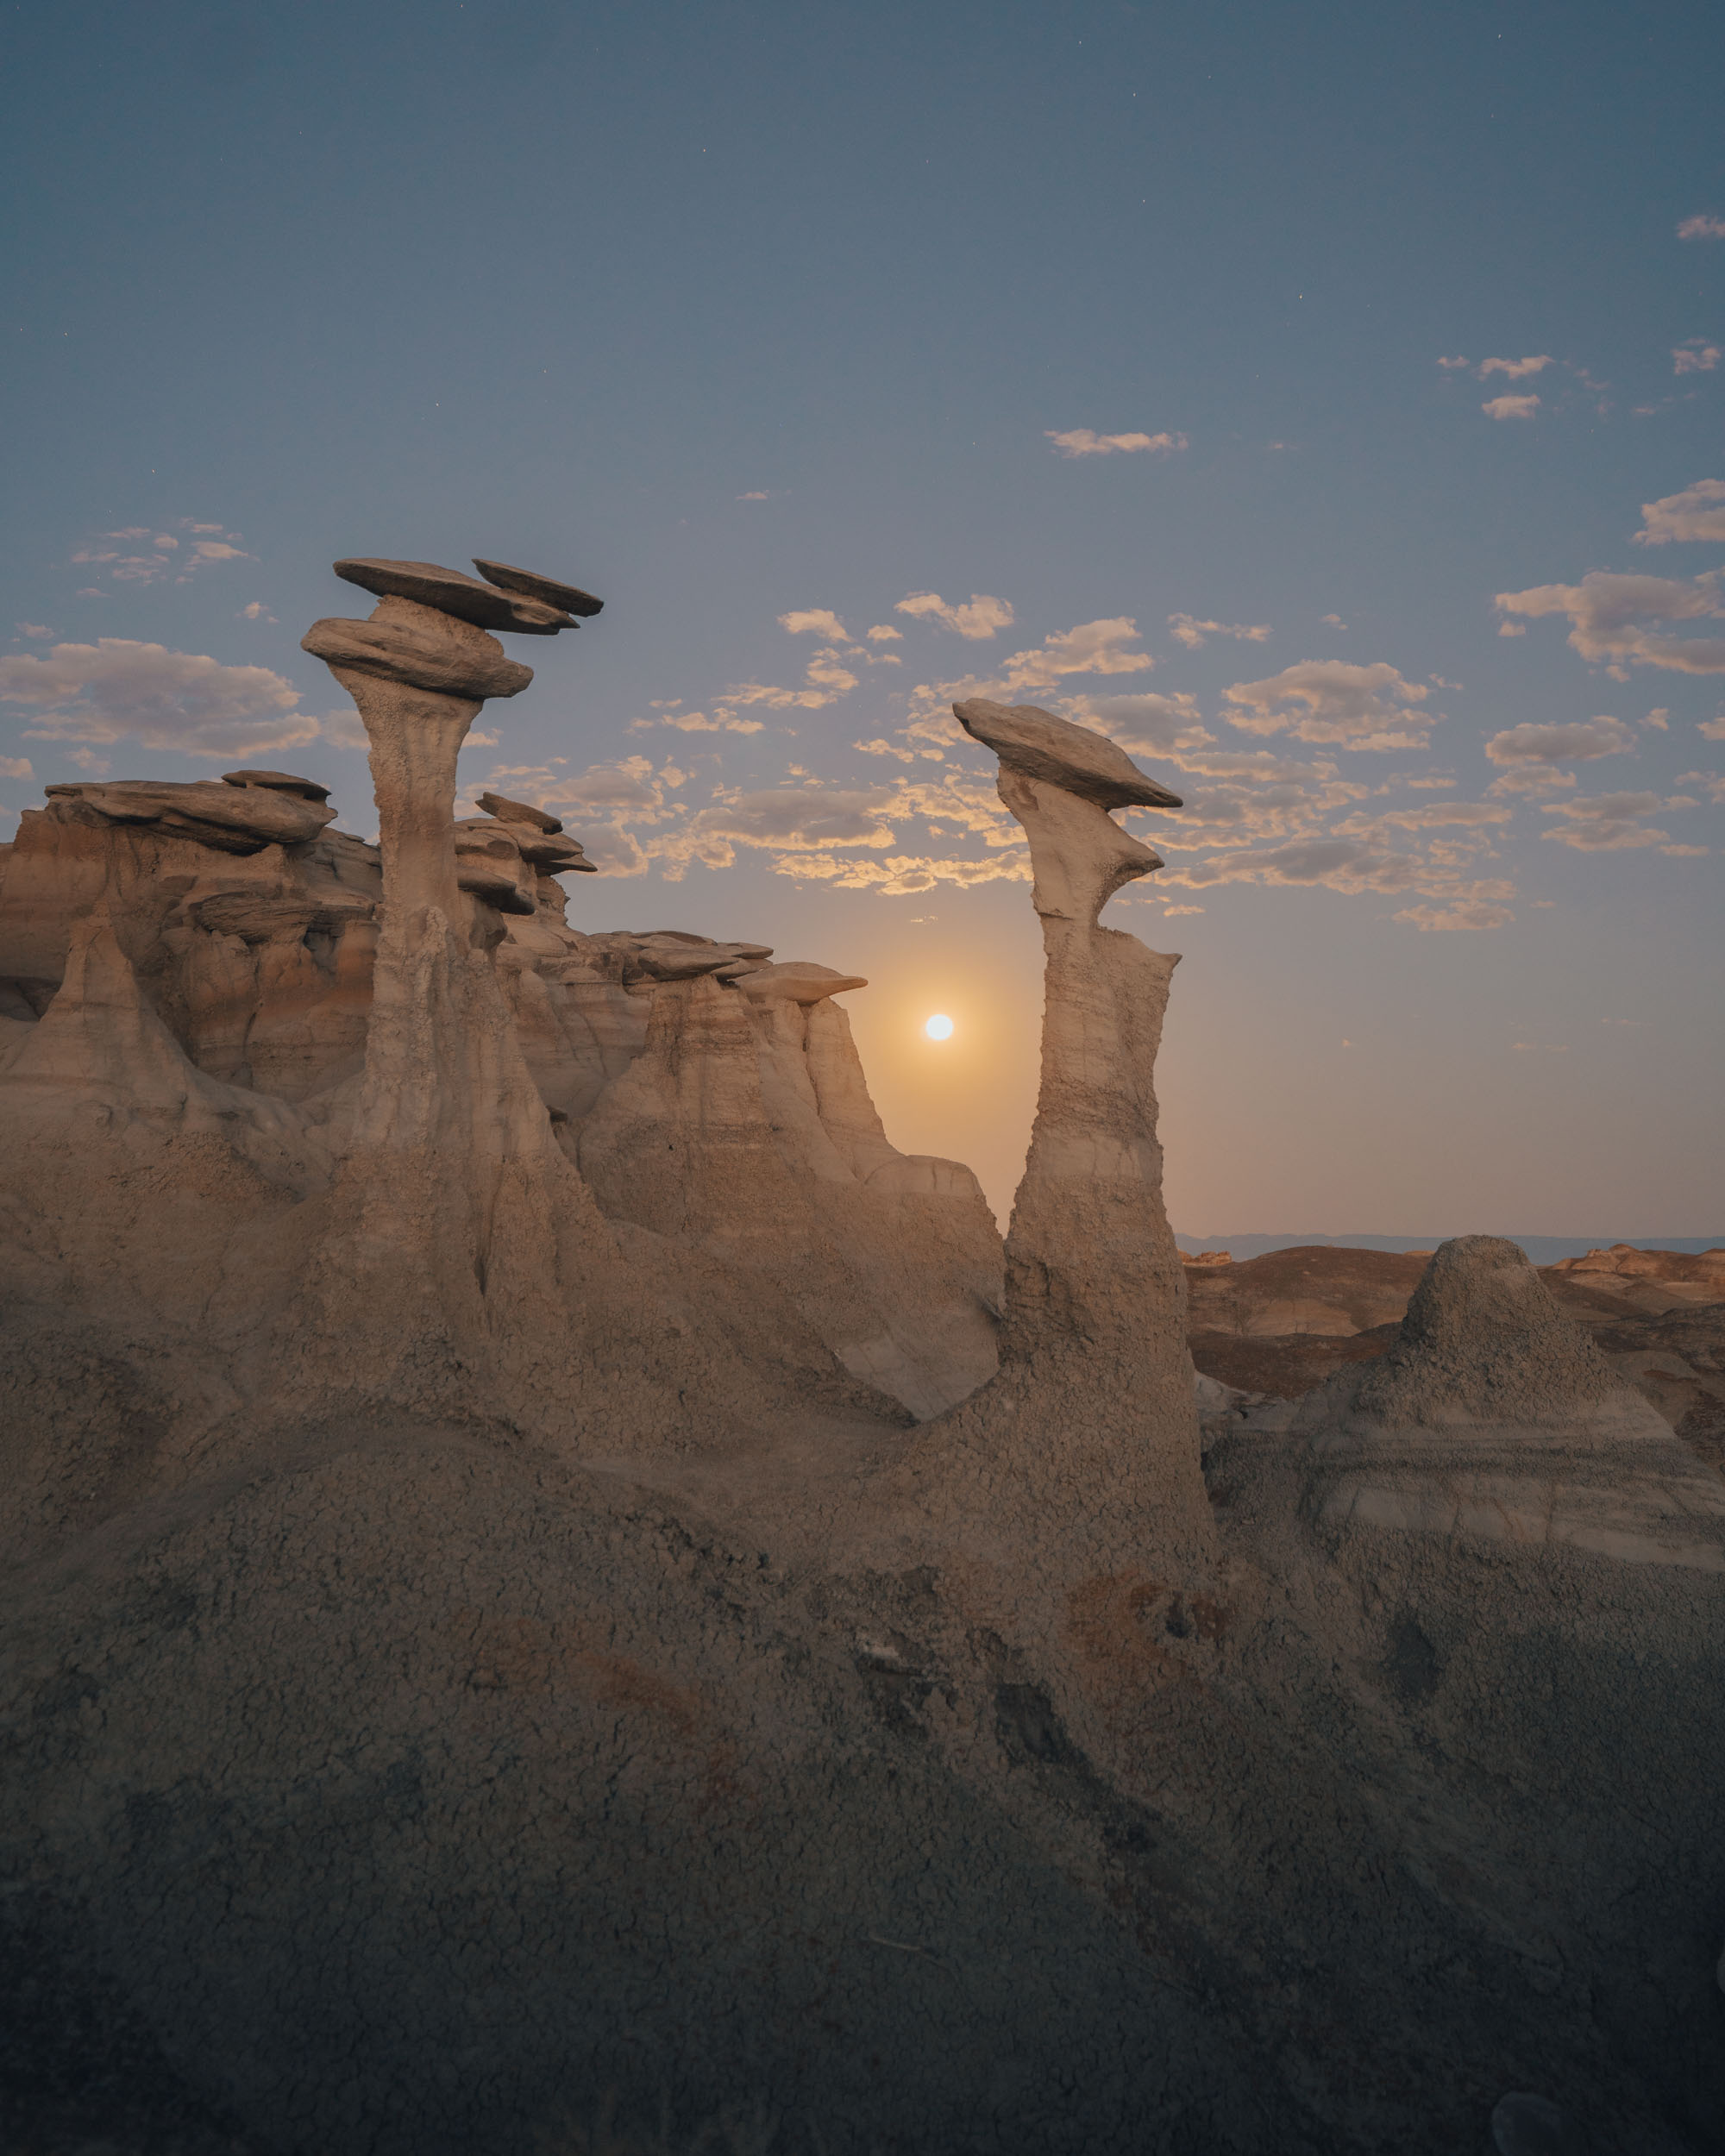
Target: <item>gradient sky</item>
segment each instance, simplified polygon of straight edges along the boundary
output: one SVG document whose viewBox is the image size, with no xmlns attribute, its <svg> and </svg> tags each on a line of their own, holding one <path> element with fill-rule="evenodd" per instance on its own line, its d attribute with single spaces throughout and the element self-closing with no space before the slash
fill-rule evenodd
<svg viewBox="0 0 1725 2156">
<path fill-rule="evenodd" d="M 355 718 L 297 639 L 313 618 L 369 605 L 328 573 L 336 555 L 503 558 L 587 585 L 608 604 L 576 636 L 511 641 L 535 686 L 484 712 L 463 773 L 559 808 L 608 874 L 572 881 L 578 926 L 681 926 L 868 975 L 848 1004 L 894 1140 L 970 1160 L 1005 1208 L 1033 1107 L 1041 960 L 1021 845 L 946 705 L 966 692 L 1039 704 L 1111 731 L 1190 806 L 1134 822 L 1169 860 L 1107 918 L 1183 957 L 1160 1064 L 1170 1213 L 1182 1231 L 1704 1234 L 1725 1225 L 1719 862 L 1725 840 L 1725 178 L 1716 6 L 859 4 L 550 5 L 541 0 L 60 4 L 6 19 L 10 642 L 0 639 L 0 836 L 47 782 L 92 775 L 193 778 L 261 761 L 325 780 L 351 829 L 374 822 Z M 957 1021 L 940 1048 L 919 1032 L 932 1010 Z"/>
</svg>

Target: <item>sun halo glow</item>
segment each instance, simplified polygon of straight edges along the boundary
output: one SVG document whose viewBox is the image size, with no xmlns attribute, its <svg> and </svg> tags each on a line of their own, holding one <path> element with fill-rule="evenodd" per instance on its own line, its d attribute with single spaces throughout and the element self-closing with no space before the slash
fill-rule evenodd
<svg viewBox="0 0 1725 2156">
<path fill-rule="evenodd" d="M 955 1030 L 953 1019 L 944 1014 L 933 1014 L 927 1018 L 923 1030 L 930 1040 L 938 1042 L 946 1040 L 951 1037 Z"/>
</svg>

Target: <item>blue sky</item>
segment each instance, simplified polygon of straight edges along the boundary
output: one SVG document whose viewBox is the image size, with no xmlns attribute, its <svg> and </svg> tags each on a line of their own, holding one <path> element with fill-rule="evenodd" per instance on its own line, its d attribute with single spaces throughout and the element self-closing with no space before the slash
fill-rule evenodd
<svg viewBox="0 0 1725 2156">
<path fill-rule="evenodd" d="M 694 927 L 867 975 L 851 1012 L 893 1137 L 971 1160 L 1005 1205 L 1033 1105 L 1040 957 L 1016 839 L 991 795 L 991 761 L 942 715 L 952 694 L 990 690 L 1106 726 L 1191 803 L 1145 824 L 1170 863 L 1109 918 L 1184 957 L 1161 1063 L 1171 1213 L 1185 1231 L 1701 1234 L 1725 1225 L 1718 950 L 1725 744 L 1725 190 L 1712 8 L 822 5 L 86 5 L 73 0 L 9 23 L 10 502 L 4 543 L 17 632 L 0 649 L 0 801 L 13 813 L 61 778 L 205 775 L 248 760 L 324 778 L 352 828 L 370 829 L 369 786 L 350 712 L 297 638 L 317 615 L 363 610 L 326 566 L 340 553 L 512 560 L 589 586 L 607 611 L 574 637 L 517 642 L 535 686 L 484 713 L 463 771 L 558 805 L 608 870 L 574 892 L 578 924 Z M 958 1021 L 938 1050 L 919 1030 L 934 1008 Z"/>
</svg>

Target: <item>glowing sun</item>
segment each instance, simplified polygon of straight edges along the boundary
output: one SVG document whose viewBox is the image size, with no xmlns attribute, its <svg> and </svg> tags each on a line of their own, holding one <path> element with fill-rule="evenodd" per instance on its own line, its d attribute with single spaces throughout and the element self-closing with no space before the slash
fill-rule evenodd
<svg viewBox="0 0 1725 2156">
<path fill-rule="evenodd" d="M 944 1014 L 934 1014 L 926 1019 L 924 1029 L 928 1038 L 934 1041 L 944 1041 L 950 1037 L 954 1031 L 954 1022 L 950 1017 Z"/>
</svg>

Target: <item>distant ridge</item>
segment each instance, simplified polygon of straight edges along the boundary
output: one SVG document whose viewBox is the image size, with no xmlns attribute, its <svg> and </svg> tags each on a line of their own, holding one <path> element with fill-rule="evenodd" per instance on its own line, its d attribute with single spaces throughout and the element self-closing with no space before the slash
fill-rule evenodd
<svg viewBox="0 0 1725 2156">
<path fill-rule="evenodd" d="M 1281 1250 L 1316 1244 L 1390 1251 L 1434 1250 L 1446 1236 L 1390 1237 L 1358 1233 L 1332 1236 L 1314 1233 L 1276 1235 L 1245 1234 L 1197 1238 L 1176 1233 L 1176 1242 L 1182 1250 L 1192 1254 L 1226 1250 L 1237 1259 L 1245 1260 Z M 1602 1234 L 1591 1238 L 1509 1234 L 1504 1238 L 1518 1244 L 1537 1267 L 1622 1242 L 1640 1248 L 1692 1254 L 1725 1246 L 1725 1232 L 1710 1237 L 1683 1238 L 1653 1235 Z"/>
</svg>

